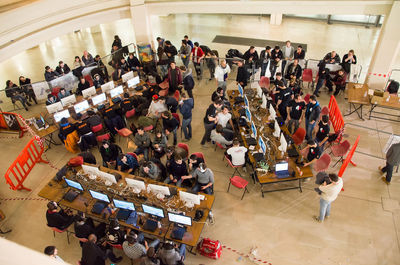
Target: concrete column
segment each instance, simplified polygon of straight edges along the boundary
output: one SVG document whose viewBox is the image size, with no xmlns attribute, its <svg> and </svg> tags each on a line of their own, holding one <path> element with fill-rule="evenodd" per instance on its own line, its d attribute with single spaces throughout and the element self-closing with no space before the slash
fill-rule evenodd
<svg viewBox="0 0 400 265">
<path fill-rule="evenodd" d="M 136 40 L 137 45 L 138 44 L 152 44 L 154 48 L 153 42 L 153 39 L 150 21 L 150 18 L 148 14 L 146 5 L 144 4 L 144 0 L 132 0 L 130 1 L 132 21 Z"/>
<path fill-rule="evenodd" d="M 380 33 L 368 71 L 366 82 L 370 88 L 375 89 L 379 89 L 384 90 L 388 74 L 394 64 L 398 54 L 400 46 L 400 36 L 399 32 L 400 18 L 400 2 L 394 1 L 393 5 L 390 12 L 386 17 Z M 386 74 L 386 77 L 382 76 Z"/>
<path fill-rule="evenodd" d="M 272 13 L 270 16 L 270 24 L 273 25 L 281 25 L 282 21 L 282 19 L 283 15 L 279 13 Z"/>
</svg>

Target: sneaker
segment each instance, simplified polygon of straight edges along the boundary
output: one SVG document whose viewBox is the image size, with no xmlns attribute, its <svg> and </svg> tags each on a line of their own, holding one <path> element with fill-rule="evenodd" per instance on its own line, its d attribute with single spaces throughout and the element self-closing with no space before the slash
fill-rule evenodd
<svg viewBox="0 0 400 265">
<path fill-rule="evenodd" d="M 388 185 L 390 185 L 390 181 L 389 183 L 386 179 L 386 177 L 382 176 L 381 178 L 383 182 L 384 182 Z"/>
<path fill-rule="evenodd" d="M 114 263 L 118 263 L 122 261 L 123 257 L 121 256 L 119 257 L 118 257 L 112 262 Z"/>
<path fill-rule="evenodd" d="M 319 223 L 322 223 L 322 220 L 318 219 L 320 218 L 316 216 L 313 216 L 313 219 Z"/>
<path fill-rule="evenodd" d="M 28 102 L 25 103 L 29 106 L 33 106 Z"/>
<path fill-rule="evenodd" d="M 378 170 L 382 172 L 383 167 L 381 165 L 380 167 L 379 165 Z"/>
</svg>

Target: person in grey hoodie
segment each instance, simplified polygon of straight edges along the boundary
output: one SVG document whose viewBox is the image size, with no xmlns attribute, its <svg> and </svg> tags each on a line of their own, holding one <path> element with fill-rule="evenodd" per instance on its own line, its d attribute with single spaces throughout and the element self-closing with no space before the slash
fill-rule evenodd
<svg viewBox="0 0 400 265">
<path fill-rule="evenodd" d="M 283 54 L 282 67 L 282 73 L 284 77 L 285 75 L 285 68 L 288 61 L 292 61 L 294 56 L 294 48 L 295 47 L 291 46 L 291 42 L 289 40 L 287 41 L 285 46 L 282 46 L 281 50 Z"/>
<path fill-rule="evenodd" d="M 150 148 L 151 141 L 150 137 L 148 133 L 144 131 L 143 127 L 138 127 L 137 129 L 137 133 L 136 133 L 134 138 L 134 142 L 137 147 L 137 148 L 134 152 L 137 154 L 143 154 L 146 161 L 147 159 L 148 161 L 149 146 Z"/>
<path fill-rule="evenodd" d="M 182 62 L 186 68 L 188 68 L 191 51 L 192 48 L 191 47 L 187 42 L 186 40 L 182 40 L 182 44 L 179 51 L 179 55 L 181 58 Z"/>
<path fill-rule="evenodd" d="M 166 241 L 163 245 L 158 251 L 157 253 L 157 257 L 161 260 L 163 264 L 168 265 L 177 265 L 179 261 L 183 261 L 185 257 L 186 247 L 185 243 L 180 245 L 179 249 L 174 247 L 174 243 L 169 241 Z"/>
<path fill-rule="evenodd" d="M 394 166 L 399 165 L 400 163 L 400 143 L 396 143 L 391 145 L 386 154 L 386 163 L 385 167 L 378 166 L 381 173 L 386 173 L 386 177 L 382 175 L 382 181 L 383 181 L 388 185 L 390 184 L 392 176 Z"/>
<path fill-rule="evenodd" d="M 166 136 L 162 133 L 162 130 L 158 129 L 157 129 L 155 133 L 155 135 L 152 142 L 153 155 L 155 159 L 156 158 L 159 159 L 165 155 L 165 153 L 167 146 L 167 140 Z"/>
<path fill-rule="evenodd" d="M 148 178 L 155 180 L 159 180 L 159 179 L 161 175 L 161 170 L 154 162 L 148 161 L 141 166 L 140 171 L 140 176 Z"/>
<path fill-rule="evenodd" d="M 193 98 L 188 98 L 186 94 L 182 92 L 181 96 L 181 100 L 179 103 L 179 110 L 183 116 L 182 121 L 182 128 L 185 138 L 183 141 L 189 141 L 192 137 L 192 129 L 191 125 L 192 117 L 192 111 L 194 106 L 194 102 Z"/>
<path fill-rule="evenodd" d="M 196 182 L 195 185 L 192 190 L 194 192 L 200 192 L 198 191 L 208 194 L 213 194 L 214 175 L 211 169 L 207 168 L 206 164 L 204 163 L 200 163 L 198 168 L 192 173 L 194 174 L 190 174 L 187 176 L 182 176 L 181 179 L 183 180 L 192 178 L 196 178 Z"/>
<path fill-rule="evenodd" d="M 180 69 L 183 74 L 183 86 L 184 88 L 187 92 L 190 98 L 193 98 L 193 94 L 192 91 L 194 87 L 195 84 L 194 81 L 192 74 L 192 69 L 188 68 L 184 66 L 181 66 Z"/>
</svg>

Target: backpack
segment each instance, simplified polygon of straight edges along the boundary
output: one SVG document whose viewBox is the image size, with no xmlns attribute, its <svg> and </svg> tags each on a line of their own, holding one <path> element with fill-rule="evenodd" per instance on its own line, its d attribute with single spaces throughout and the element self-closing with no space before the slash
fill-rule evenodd
<svg viewBox="0 0 400 265">
<path fill-rule="evenodd" d="M 387 91 L 391 94 L 397 94 L 397 93 L 399 89 L 399 82 L 398 82 L 394 80 L 390 80 L 390 82 L 388 86 L 387 87 Z"/>
<path fill-rule="evenodd" d="M 221 243 L 217 240 L 212 240 L 208 238 L 205 238 L 201 240 L 197 246 L 197 250 L 201 255 L 214 259 L 218 259 L 221 257 L 222 247 Z"/>
<path fill-rule="evenodd" d="M 208 46 L 202 45 L 198 46 L 201 48 L 205 55 L 206 54 L 209 52 L 211 52 L 211 50 Z"/>
</svg>

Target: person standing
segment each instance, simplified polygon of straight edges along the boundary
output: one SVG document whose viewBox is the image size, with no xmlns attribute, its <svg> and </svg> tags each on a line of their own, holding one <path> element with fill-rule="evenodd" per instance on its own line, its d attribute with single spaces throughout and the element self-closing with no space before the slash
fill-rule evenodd
<svg viewBox="0 0 400 265">
<path fill-rule="evenodd" d="M 343 187 L 343 182 L 342 178 L 340 178 L 335 174 L 329 174 L 329 178 L 331 182 L 331 184 L 327 184 L 325 180 L 322 185 L 319 186 L 319 190 L 322 192 L 320 196 L 320 210 L 319 217 L 315 216 L 314 215 L 314 219 L 318 222 L 322 222 L 323 221 L 330 216 L 331 204 L 334 200 L 335 201 L 338 195 Z"/>
<path fill-rule="evenodd" d="M 192 90 L 193 90 L 195 84 L 194 81 L 192 74 L 192 69 L 190 68 L 186 68 L 185 66 L 181 66 L 180 69 L 183 74 L 183 86 L 190 98 L 193 98 L 193 94 Z"/>
<path fill-rule="evenodd" d="M 315 140 L 318 144 L 319 148 L 320 146 L 321 154 L 324 150 L 324 146 L 329 137 L 330 128 L 329 123 L 329 116 L 327 115 L 323 115 L 320 120 L 318 125 L 318 129 L 316 131 L 316 135 Z"/>
<path fill-rule="evenodd" d="M 47 246 L 44 250 L 44 254 L 45 254 L 56 260 L 60 262 L 64 262 L 62 258 L 61 258 L 57 255 L 58 253 L 58 251 L 56 247 L 54 246 Z"/>
<path fill-rule="evenodd" d="M 149 149 L 151 144 L 151 140 L 149 135 L 148 133 L 144 131 L 143 127 L 138 127 L 137 129 L 137 133 L 136 133 L 134 138 L 134 142 L 137 147 L 134 153 L 138 154 L 136 155 L 143 154 L 146 161 L 149 159 Z"/>
<path fill-rule="evenodd" d="M 168 39 L 166 42 L 165 40 L 164 51 L 168 58 L 169 63 L 174 62 L 175 62 L 175 55 L 177 55 L 177 50 L 175 46 L 174 47 Z"/>
<path fill-rule="evenodd" d="M 310 95 L 310 100 L 307 106 L 305 114 L 305 118 L 306 136 L 306 140 L 311 140 L 312 138 L 312 133 L 316 124 L 316 123 L 319 118 L 321 112 L 321 108 L 318 101 L 316 99 L 315 95 Z"/>
<path fill-rule="evenodd" d="M 215 70 L 215 78 L 217 82 L 217 87 L 219 87 L 223 88 L 224 94 L 224 96 L 227 88 L 227 83 L 226 81 L 231 70 L 229 66 L 229 64 L 228 66 L 225 59 L 221 60 L 220 65 L 217 66 Z"/>
<path fill-rule="evenodd" d="M 320 61 L 318 65 L 319 68 L 318 73 L 318 79 L 315 90 L 314 90 L 313 94 L 319 97 L 319 91 L 320 89 L 323 85 L 325 83 L 329 84 L 330 82 L 330 72 L 328 68 L 326 68 L 326 62 L 324 61 Z"/>
<path fill-rule="evenodd" d="M 378 170 L 379 169 L 381 173 L 386 173 L 386 178 L 383 174 L 382 176 L 382 181 L 389 185 L 391 181 L 394 166 L 395 166 L 400 164 L 400 143 L 396 143 L 391 145 L 386 154 L 386 163 L 385 167 L 379 166 Z"/>
<path fill-rule="evenodd" d="M 297 131 L 302 120 L 304 115 L 304 110 L 306 105 L 304 101 L 301 96 L 301 95 L 297 94 L 293 97 L 295 98 L 290 102 L 289 103 L 287 107 L 288 119 L 287 127 L 290 133 L 293 134 Z"/>
<path fill-rule="evenodd" d="M 171 62 L 170 64 L 170 68 L 168 70 L 169 91 L 169 93 L 173 95 L 178 88 L 178 87 L 182 82 L 182 74 L 179 68 L 177 67 L 176 66 L 175 62 Z"/>
<path fill-rule="evenodd" d="M 286 40 L 286 45 L 282 47 L 283 58 L 282 63 L 282 74 L 285 75 L 285 67 L 288 61 L 292 61 L 294 56 L 294 48 L 295 47 L 291 46 L 291 42 L 288 40 L 287 42 Z"/>
<path fill-rule="evenodd" d="M 187 44 L 187 42 L 186 40 L 182 40 L 182 44 L 179 51 L 179 55 L 180 55 L 182 62 L 186 68 L 188 68 L 189 62 L 191 51 L 191 46 Z"/>
<path fill-rule="evenodd" d="M 265 76 L 266 71 L 269 64 L 269 60 L 271 59 L 271 47 L 266 45 L 265 50 L 261 51 L 260 56 L 261 74 L 260 76 Z"/>
<path fill-rule="evenodd" d="M 197 76 L 197 79 L 200 80 L 201 78 L 202 73 L 201 64 L 202 60 L 205 56 L 204 52 L 203 51 L 199 46 L 199 42 L 195 42 L 192 50 L 191 55 L 196 72 Z"/>
<path fill-rule="evenodd" d="M 245 88 L 247 85 L 248 73 L 246 69 L 246 67 L 243 63 L 243 61 L 238 61 L 237 63 L 238 67 L 237 72 L 236 82 L 242 86 L 242 88 Z"/>
<path fill-rule="evenodd" d="M 179 103 L 179 109 L 182 115 L 182 130 L 184 134 L 185 138 L 183 141 L 189 141 L 192 137 L 192 129 L 191 125 L 192 117 L 192 111 L 194 106 L 194 102 L 193 98 L 188 98 L 186 94 L 182 92 L 181 96 L 181 100 Z"/>
<path fill-rule="evenodd" d="M 206 112 L 206 114 L 204 118 L 204 122 L 205 132 L 203 137 L 201 141 L 201 144 L 204 148 L 205 143 L 211 141 L 210 136 L 211 138 L 211 131 L 214 129 L 215 125 L 218 121 L 217 115 L 218 111 L 222 106 L 223 105 L 223 101 L 219 99 L 211 104 L 208 108 Z"/>
<path fill-rule="evenodd" d="M 212 51 L 207 51 L 205 58 L 205 61 L 210 73 L 210 76 L 209 81 L 211 81 L 214 77 L 216 65 L 218 58 L 217 60 L 217 55 Z"/>
</svg>

